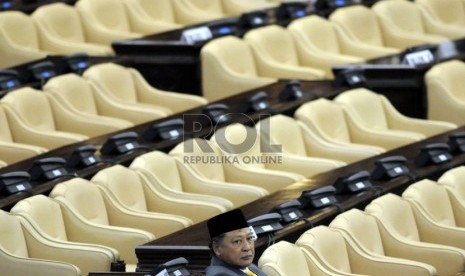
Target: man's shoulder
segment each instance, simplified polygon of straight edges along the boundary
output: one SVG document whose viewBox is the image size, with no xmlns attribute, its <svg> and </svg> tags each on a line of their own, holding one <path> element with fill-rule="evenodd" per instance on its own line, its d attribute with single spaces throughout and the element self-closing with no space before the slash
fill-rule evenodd
<svg viewBox="0 0 465 276">
<path fill-rule="evenodd" d="M 241 275 L 243 274 L 238 274 L 238 271 L 235 271 L 227 267 L 219 265 L 211 265 L 206 268 L 206 276 L 234 276 Z"/>
</svg>

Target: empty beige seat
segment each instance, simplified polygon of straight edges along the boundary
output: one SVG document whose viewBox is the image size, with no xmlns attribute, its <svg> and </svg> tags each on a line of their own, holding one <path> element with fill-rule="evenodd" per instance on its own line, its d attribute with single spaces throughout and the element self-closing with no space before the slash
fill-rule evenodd
<svg viewBox="0 0 465 276">
<path fill-rule="evenodd" d="M 375 199 L 365 209 L 366 212 L 376 217 L 380 229 L 381 229 L 383 240 L 388 235 L 393 246 L 397 244 L 402 247 L 415 248 L 426 248 L 431 252 L 427 253 L 422 249 L 422 257 L 425 258 L 425 262 L 434 265 L 438 272 L 438 275 L 455 275 L 463 272 L 463 268 L 465 263 L 465 251 L 456 247 L 444 245 L 450 243 L 446 241 L 450 238 L 444 231 L 438 231 L 415 219 L 414 211 L 408 202 L 400 197 L 391 193 Z M 416 254 L 420 255 L 420 250 L 416 249 Z M 433 251 L 440 252 L 440 254 L 434 254 Z"/>
<path fill-rule="evenodd" d="M 81 178 L 74 178 L 57 184 L 50 193 L 50 197 L 54 198 L 61 205 L 64 215 L 75 219 L 79 218 L 81 225 L 92 225 L 101 234 L 105 233 L 106 237 L 99 242 L 105 245 L 117 249 L 122 258 L 130 264 L 137 264 L 137 259 L 134 248 L 138 245 L 150 242 L 155 239 L 154 232 L 157 226 L 157 218 L 130 212 L 113 204 L 97 186 L 89 181 Z"/>
<path fill-rule="evenodd" d="M 257 72 L 257 67 L 250 46 L 239 38 L 232 36 L 227 36 L 212 40 L 202 47 L 201 52 L 202 88 L 203 94 L 210 102 L 231 96 L 249 90 L 268 85 L 277 81 L 275 78 L 260 77 Z"/>
<path fill-rule="evenodd" d="M 321 262 L 331 271 L 343 275 L 427 275 L 435 275 L 426 271 L 418 271 L 418 267 L 410 267 L 404 263 L 395 262 L 394 260 L 371 255 L 359 248 L 357 244 L 346 238 L 338 231 L 332 228 L 324 226 L 318 226 L 303 233 L 296 242 L 296 245 L 302 248 Z"/>
<path fill-rule="evenodd" d="M 54 275 L 73 276 L 77 276 L 81 275 L 80 269 L 74 265 L 70 264 L 68 261 L 73 258 L 85 257 L 85 252 L 77 250 L 77 248 L 71 248 L 55 243 L 47 243 L 40 235 L 24 222 L 20 222 L 20 218 L 1 210 L 0 213 L 0 231 L 3 235 L 0 235 L 0 263 L 3 275 L 25 276 L 30 275 L 33 270 L 33 275 L 44 276 Z"/>
<path fill-rule="evenodd" d="M 96 1 L 92 0 L 78 0 L 75 5 L 81 16 L 87 40 L 90 42 L 102 44 L 111 46 L 112 41 L 128 39 L 140 38 L 141 34 L 133 32 L 130 28 L 129 19 L 123 1 L 103 0 Z"/>
<path fill-rule="evenodd" d="M 103 126 L 99 129 L 103 132 L 108 133 L 123 129 L 128 128 L 134 125 L 132 122 L 117 117 L 130 117 L 130 111 L 119 108 L 113 103 L 108 101 L 98 93 L 96 93 L 87 80 L 73 73 L 57 76 L 51 79 L 44 85 L 43 90 L 56 99 L 57 103 L 62 105 L 68 110 L 76 114 L 76 115 L 90 118 L 94 121 L 101 122 Z"/>
<path fill-rule="evenodd" d="M 52 4 L 44 5 L 35 10 L 31 16 L 37 25 L 40 38 L 40 45 L 42 49 L 57 54 L 65 55 L 77 53 L 86 53 L 90 55 L 104 56 L 113 54 L 113 50 L 107 45 L 93 43 L 89 43 L 86 38 L 79 13 L 74 7 L 61 3 L 54 3 Z"/>
<path fill-rule="evenodd" d="M 35 156 L 46 152 L 48 150 L 46 148 L 23 143 L 24 136 L 20 135 L 14 136 L 13 131 L 6 116 L 3 106 L 0 105 L 0 125 L 2 126 L 2 130 L 0 134 L 0 155 L 2 162 L 6 162 L 4 166 Z"/>
<path fill-rule="evenodd" d="M 297 119 L 305 124 L 309 128 L 325 140 L 335 144 L 351 148 L 358 151 L 365 152 L 372 155 L 376 155 L 386 151 L 383 145 L 387 142 L 386 138 L 376 133 L 360 128 L 357 124 L 353 123 L 349 116 L 346 115 L 341 105 L 329 100 L 321 98 L 304 104 L 296 110 L 294 115 Z"/>
<path fill-rule="evenodd" d="M 202 22 L 210 21 L 218 19 L 225 17 L 222 6 L 221 0 L 173 0 L 172 4 L 174 8 L 175 19 L 178 23 L 186 25 L 191 25 L 196 24 Z"/>
<path fill-rule="evenodd" d="M 244 39 L 251 47 L 257 66 L 257 72 L 259 76 L 272 78 L 310 80 L 324 79 L 326 75 L 324 71 L 310 67 L 310 64 L 306 62 L 308 58 L 301 53 L 298 55 L 294 40 L 289 32 L 283 27 L 276 25 L 271 25 L 258 28 L 249 31 L 245 34 Z"/>
<path fill-rule="evenodd" d="M 221 182 L 226 186 L 237 185 L 235 189 L 246 190 L 248 195 L 243 195 L 241 200 L 251 200 L 268 195 L 270 190 L 275 190 L 289 185 L 295 182 L 293 178 L 268 170 L 254 170 L 244 166 L 237 166 L 228 162 L 223 162 L 222 159 L 226 158 L 218 147 L 214 142 L 199 138 L 193 138 L 180 143 L 170 151 L 170 154 L 181 159 L 198 175 L 201 180 L 208 183 L 212 181 L 215 183 Z M 219 160 L 218 162 L 208 162 L 210 159 Z M 205 159 L 207 162 L 201 162 Z M 197 162 L 197 158 L 201 160 Z"/>
<path fill-rule="evenodd" d="M 443 36 L 428 33 L 426 29 L 421 10 L 415 3 L 408 1 L 382 1 L 375 4 L 372 9 L 377 14 L 386 44 L 396 48 L 403 49 L 417 45 L 428 44 L 437 44 L 443 41 L 447 40 L 447 38 Z"/>
<path fill-rule="evenodd" d="M 294 37 L 296 48 L 300 59 L 310 66 L 324 70 L 328 78 L 333 78 L 332 68 L 334 65 L 359 63 L 363 63 L 365 58 L 373 58 L 379 56 L 378 51 L 374 50 L 369 46 L 363 47 L 347 38 L 343 31 L 334 23 L 322 17 L 315 15 L 312 15 L 294 20 L 289 24 L 287 28 Z"/>
<path fill-rule="evenodd" d="M 277 4 L 266 0 L 256 0 L 252 1 L 246 0 L 221 0 L 224 13 L 230 16 L 238 16 L 244 13 L 252 11 L 269 9 L 277 6 Z"/>
<path fill-rule="evenodd" d="M 418 119 L 405 116 L 396 110 L 386 97 L 364 88 L 358 88 L 349 90 L 342 93 L 337 96 L 334 101 L 343 105 L 352 119 L 365 128 L 383 135 L 398 141 L 393 141 L 392 146 L 387 145 L 385 148 L 390 149 L 393 147 L 399 146 L 417 141 L 451 130 L 456 129 L 456 125 L 446 122 Z"/>
<path fill-rule="evenodd" d="M 461 126 L 465 124 L 465 91 L 462 89 L 465 82 L 462 76 L 465 74 L 465 64 L 463 61 L 455 60 L 447 61 L 435 65 L 426 73 L 424 78 L 427 91 L 427 113 L 428 119 L 445 121 L 457 124 L 457 125 Z"/>
<path fill-rule="evenodd" d="M 423 247 L 404 245 L 398 242 L 390 236 L 382 226 L 378 226 L 376 218 L 358 209 L 351 209 L 340 214 L 330 223 L 330 227 L 340 232 L 345 239 L 354 243 L 363 251 L 372 256 L 382 259 L 387 262 L 395 263 L 403 272 L 398 275 L 437 275 L 436 270 L 432 265 L 439 265 L 443 267 L 448 265 L 441 262 L 445 259 L 436 260 L 434 256 L 441 255 L 441 250 L 437 250 Z M 385 271 L 390 275 L 391 271 Z"/>
<path fill-rule="evenodd" d="M 60 246 L 87 251 L 80 258 L 74 259 L 73 263 L 78 266 L 83 274 L 86 275 L 90 272 L 99 271 L 110 271 L 111 263 L 119 260 L 119 254 L 116 249 L 102 245 L 113 239 L 113 243 L 125 234 L 120 232 L 107 230 L 95 224 L 87 224 L 82 221 L 80 217 L 70 216 L 70 213 L 65 211 L 58 202 L 49 197 L 42 195 L 36 195 L 20 201 L 11 209 L 11 213 L 20 217 L 22 223 L 30 225 L 31 228 L 38 232 L 40 237 L 49 245 L 58 244 Z"/>
<path fill-rule="evenodd" d="M 148 0 L 124 0 L 127 8 L 130 25 L 132 30 L 138 33 L 145 35 L 155 34 L 173 30 L 174 29 L 178 29 L 183 26 L 175 22 L 174 10 L 173 5 L 171 0 L 160 0 L 156 1 Z"/>
<path fill-rule="evenodd" d="M 148 109 L 158 113 L 162 116 L 166 116 L 188 110 L 206 104 L 207 100 L 198 96 L 179 93 L 159 90 L 151 86 L 137 70 L 112 63 L 102 63 L 93 66 L 86 70 L 84 74 L 85 77 L 96 84 L 103 91 L 120 102 L 141 109 Z"/>
<path fill-rule="evenodd" d="M 463 2 L 460 0 L 434 1 L 428 1 L 418 0 L 414 2 L 418 4 L 423 16 L 427 32 L 447 37 L 453 39 L 460 39 L 465 37 L 465 31 L 462 24 L 464 15 L 463 6 Z"/>
<path fill-rule="evenodd" d="M 461 204 L 454 193 L 450 192 L 445 186 L 428 179 L 425 179 L 410 185 L 402 194 L 402 197 L 406 199 L 411 205 L 418 223 L 424 224 L 429 228 L 434 229 L 430 232 L 424 234 L 430 236 L 430 240 L 434 242 L 437 238 L 437 243 L 453 246 L 465 249 L 465 205 Z M 437 233 L 447 233 L 447 235 L 437 235 Z"/>
<path fill-rule="evenodd" d="M 184 198 L 216 203 L 222 205 L 228 209 L 235 207 L 239 207 L 256 199 L 264 195 L 263 191 L 250 186 L 230 185 L 220 182 L 210 181 L 199 178 L 195 172 L 180 158 L 177 158 L 158 151 L 154 151 L 138 157 L 132 162 L 130 168 L 138 171 L 145 175 L 150 179 L 155 177 L 161 186 L 166 189 L 167 194 L 177 198 Z M 211 171 L 214 168 L 210 167 Z"/>
<path fill-rule="evenodd" d="M 26 87 L 16 90 L 14 93 L 10 93 L 3 97 L 0 102 L 2 104 L 8 119 L 9 124 L 13 137 L 18 137 L 22 143 L 34 145 L 49 149 L 53 149 L 65 145 L 82 141 L 89 137 L 77 132 L 87 131 L 92 132 L 92 130 L 97 131 L 97 126 L 90 120 L 80 120 L 71 115 L 65 110 L 59 110 L 57 105 L 54 105 L 47 95 L 32 88 Z"/>
<path fill-rule="evenodd" d="M 36 25 L 35 25 L 33 20 L 27 15 L 19 11 L 2 11 L 0 14 L 0 68 L 6 68 L 40 59 L 46 57 L 47 53 L 40 48 L 39 36 Z"/>
<path fill-rule="evenodd" d="M 465 206 L 465 184 L 463 180 L 465 176 L 465 166 L 462 165 L 447 171 L 438 179 L 438 183 L 445 186 L 449 192 L 450 198 L 453 202 L 456 207 L 459 208 L 458 205 Z M 458 201 L 456 204 L 456 200 Z M 461 219 L 461 217 L 457 219 Z"/>
<path fill-rule="evenodd" d="M 317 135 L 301 122 L 291 117 L 278 114 L 265 119 L 260 120 L 256 127 L 262 133 L 269 135 L 271 143 L 281 146 L 283 153 L 304 157 L 315 157 L 330 161 L 336 166 L 343 166 L 347 163 L 349 163 L 370 157 L 371 155 L 366 152 L 354 150 L 350 148 L 326 141 Z"/>
<path fill-rule="evenodd" d="M 153 212 L 171 214 L 183 217 L 186 217 L 196 223 L 207 219 L 228 210 L 222 205 L 216 203 L 184 198 L 175 197 L 166 193 L 166 189 L 162 188 L 155 178 L 148 179 L 145 175 L 129 168 L 124 167 L 120 165 L 116 165 L 109 168 L 103 169 L 92 178 L 92 181 L 99 185 L 107 187 L 107 189 L 113 197 L 118 199 L 122 204 L 131 209 L 143 212 Z M 133 185 L 139 190 L 134 195 L 130 196 L 126 193 Z M 140 197 L 137 200 L 133 200 L 136 195 Z M 145 197 L 145 201 L 140 196 L 142 195 Z M 144 190 L 142 194 L 140 186 Z"/>
<path fill-rule="evenodd" d="M 384 55 L 390 55 L 399 53 L 400 49 L 396 48 L 392 45 L 388 44 L 390 41 L 384 40 L 381 28 L 376 15 L 370 8 L 360 5 L 353 5 L 355 6 L 350 6 L 339 8 L 330 15 L 329 19 L 339 25 L 350 38 L 362 45 L 367 44 L 378 48 L 380 52 L 384 52 Z"/>
</svg>

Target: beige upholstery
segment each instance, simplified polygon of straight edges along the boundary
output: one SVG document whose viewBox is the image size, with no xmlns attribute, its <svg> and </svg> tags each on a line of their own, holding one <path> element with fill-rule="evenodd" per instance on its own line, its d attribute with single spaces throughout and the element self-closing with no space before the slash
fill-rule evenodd
<svg viewBox="0 0 465 276">
<path fill-rule="evenodd" d="M 351 39 L 363 45 L 367 44 L 377 48 L 380 52 L 386 55 L 396 54 L 401 51 L 397 48 L 393 48 L 393 45 L 388 45 L 389 41 L 383 39 L 382 31 L 376 15 L 370 8 L 360 5 L 353 5 L 355 6 L 350 6 L 339 8 L 330 15 L 330 20 L 336 23 L 347 35 Z"/>
<path fill-rule="evenodd" d="M 265 172 L 266 171 L 289 177 L 296 181 L 305 179 L 305 177 L 312 177 L 318 170 L 317 164 L 311 161 L 280 154 L 279 149 L 275 152 L 261 146 L 261 143 L 267 143 L 258 134 L 256 129 L 237 123 L 232 124 L 217 130 L 211 139 L 218 145 L 224 155 L 234 157 L 234 166 L 247 167 L 252 170 Z M 272 192 L 277 191 L 270 187 L 267 191 Z"/>
<path fill-rule="evenodd" d="M 95 127 L 90 120 L 80 119 L 73 117 L 67 110 L 62 110 L 50 100 L 48 96 L 41 92 L 32 88 L 26 87 L 17 90 L 13 93 L 10 93 L 2 98 L 0 102 L 2 104 L 8 119 L 11 133 L 14 138 L 23 143 L 35 145 L 49 149 L 53 149 L 65 145 L 81 141 L 88 139 L 89 137 L 76 132 L 89 131 Z"/>
<path fill-rule="evenodd" d="M 93 66 L 85 71 L 84 76 L 93 82 L 103 90 L 121 102 L 132 105 L 141 109 L 149 109 L 157 112 L 165 116 L 184 111 L 203 105 L 207 103 L 206 99 L 198 96 L 159 90 L 150 85 L 137 70 L 112 63 L 104 63 Z"/>
<path fill-rule="evenodd" d="M 304 104 L 296 110 L 294 116 L 300 121 L 326 141 L 350 148 L 371 155 L 376 155 L 386 151 L 382 146 L 382 142 L 386 143 L 387 139 L 377 133 L 372 132 L 360 127 L 352 121 L 350 117 L 346 115 L 341 105 L 329 100 L 321 98 Z"/>
<path fill-rule="evenodd" d="M 0 60 L 0 68 L 6 68 L 44 58 L 47 53 L 41 50 L 37 28 L 32 19 L 27 15 L 19 11 L 2 11 L 0 14 L 0 54 L 2 58 Z"/>
<path fill-rule="evenodd" d="M 171 0 L 159 0 L 155 2 L 151 0 L 124 0 L 127 8 L 130 25 L 133 31 L 145 35 L 155 34 L 173 30 L 174 29 L 182 28 L 182 25 L 175 23 L 174 12 Z"/>
<path fill-rule="evenodd" d="M 101 229 L 102 233 L 106 233 L 104 240 L 100 241 L 101 244 L 117 249 L 120 254 L 122 259 L 131 264 L 137 263 L 137 258 L 135 254 L 135 246 L 147 243 L 155 239 L 155 237 L 152 233 L 158 224 L 155 218 L 132 212 L 122 208 L 118 208 L 118 205 L 112 203 L 100 189 L 94 184 L 87 180 L 80 178 L 75 178 L 56 185 L 50 193 L 50 197 L 58 201 L 61 205 L 64 213 L 82 220 L 81 223 Z"/>
<path fill-rule="evenodd" d="M 281 175 L 277 172 L 266 170 L 255 170 L 245 166 L 237 166 L 228 162 L 222 162 L 222 158 L 226 158 L 218 147 L 216 143 L 199 138 L 193 138 L 180 143 L 170 151 L 170 154 L 182 159 L 194 172 L 198 174 L 202 181 L 207 182 L 213 181 L 215 183 L 222 182 L 227 184 L 227 186 L 234 185 L 239 186 L 241 190 L 247 189 L 249 195 L 243 195 L 245 199 L 253 200 L 256 196 L 261 197 L 267 195 L 269 190 L 277 190 L 295 182 L 295 180 L 285 175 Z M 210 158 L 220 159 L 218 162 L 201 162 L 205 159 L 210 160 Z M 197 158 L 204 158 L 197 162 Z M 241 191 L 241 194 L 245 193 Z"/>
<path fill-rule="evenodd" d="M 394 267 L 397 266 L 401 272 L 394 273 L 389 270 L 382 270 L 389 275 L 436 275 L 436 269 L 431 265 L 422 262 L 433 259 L 427 255 L 435 256 L 435 254 L 440 254 L 440 251 L 430 253 L 431 249 L 410 247 L 406 246 L 402 247 L 394 241 L 391 242 L 391 236 L 380 234 L 383 230 L 378 227 L 375 217 L 371 216 L 360 210 L 356 209 L 352 209 L 339 215 L 330 223 L 330 227 L 340 232 L 345 239 L 355 244 L 364 252 L 386 262 L 392 263 Z M 436 261 L 431 264 L 437 264 Z"/>
<path fill-rule="evenodd" d="M 424 179 L 411 185 L 402 193 L 402 197 L 411 203 L 418 225 L 427 229 L 432 229 L 430 232 L 422 231 L 422 236 L 430 235 L 430 238 L 433 242 L 457 247 L 465 249 L 465 205 L 461 204 L 453 193 L 449 192 L 446 187 L 428 179 Z M 443 234 L 438 235 L 439 232 Z"/>
<path fill-rule="evenodd" d="M 225 17 L 221 3 L 221 0 L 172 0 L 176 22 L 186 25 L 191 25 L 196 24 L 202 22 L 210 21 L 218 19 Z"/>
<path fill-rule="evenodd" d="M 437 44 L 448 39 L 445 37 L 432 34 L 427 32 L 424 24 L 421 10 L 415 3 L 407 1 L 382 1 L 377 3 L 371 8 L 377 14 L 383 35 L 384 40 L 386 44 L 396 48 L 403 49 L 417 45 L 428 44 Z"/>
<path fill-rule="evenodd" d="M 334 23 L 316 15 L 312 15 L 294 20 L 289 24 L 287 28 L 294 37 L 297 53 L 301 62 L 306 65 L 324 70 L 328 78 L 333 78 L 332 66 L 340 64 L 345 64 L 362 63 L 367 55 L 370 55 L 370 48 L 358 50 L 358 45 L 346 39 L 339 34 Z M 371 57 L 375 57 L 379 53 L 374 53 Z"/>
<path fill-rule="evenodd" d="M 449 196 L 455 208 L 459 209 L 461 206 L 465 206 L 465 183 L 463 180 L 465 176 L 465 166 L 462 165 L 447 171 L 438 179 L 438 183 L 445 186 L 449 192 Z M 457 216 L 457 224 L 463 225 L 461 221 L 462 217 L 458 218 Z M 459 203 L 455 202 L 458 201 Z"/>
<path fill-rule="evenodd" d="M 355 243 L 350 239 L 346 239 L 342 233 L 332 228 L 324 226 L 318 226 L 303 233 L 295 243 L 305 250 L 326 266 L 328 270 L 344 275 L 436 275 L 423 270 L 422 273 L 418 273 L 418 267 L 410 267 L 404 263 L 392 261 L 391 259 L 371 255 L 364 251 Z"/>
<path fill-rule="evenodd" d="M 118 199 L 122 204 L 131 209 L 143 212 L 156 212 L 176 215 L 186 217 L 196 223 L 204 220 L 226 211 L 225 207 L 216 203 L 202 201 L 186 198 L 173 197 L 172 195 L 165 193 L 166 189 L 164 189 L 154 176 L 149 179 L 143 174 L 120 165 L 116 165 L 109 168 L 102 170 L 91 179 L 100 186 L 106 186 L 113 197 Z M 137 190 L 135 195 L 128 195 L 127 190 L 136 185 Z M 186 219 L 177 217 L 178 221 L 184 220 L 183 224 L 187 226 Z M 142 187 L 145 202 L 141 197 L 142 192 L 140 187 Z M 137 194 L 138 200 L 134 199 Z"/>
<path fill-rule="evenodd" d="M 386 97 L 364 88 L 359 88 L 346 91 L 337 96 L 334 101 L 343 105 L 350 118 L 362 127 L 375 133 L 378 133 L 391 141 L 380 145 L 387 149 L 390 149 L 421 140 L 457 128 L 457 126 L 451 123 L 411 118 L 403 115 L 395 109 Z"/>
<path fill-rule="evenodd" d="M 286 241 L 280 241 L 265 249 L 265 250 L 259 258 L 258 265 L 267 276 L 288 276 L 292 275 L 307 276 L 316 276 L 339 275 L 328 270 L 310 254 L 294 244 Z"/>
<path fill-rule="evenodd" d="M 415 2 L 422 6 L 429 12 L 434 15 L 434 17 L 438 19 L 442 22 L 449 25 L 456 25 L 461 27 L 465 27 L 465 4 L 463 0 L 415 0 Z"/>
<path fill-rule="evenodd" d="M 69 73 L 52 78 L 44 85 L 43 90 L 54 98 L 55 98 L 57 103 L 63 106 L 68 110 L 79 116 L 91 118 L 93 121 L 102 123 L 102 125 L 98 132 L 104 133 L 108 133 L 134 126 L 132 122 L 116 117 L 127 116 L 129 112 L 123 112 L 123 109 L 112 108 L 112 102 L 108 102 L 105 97 L 98 95 L 85 79 L 73 73 Z"/>
<path fill-rule="evenodd" d="M 257 28 L 249 31 L 245 34 L 244 39 L 251 47 L 257 66 L 257 72 L 259 76 L 272 78 L 287 79 L 315 80 L 325 78 L 326 73 L 319 69 L 312 68 L 305 62 L 308 58 L 301 53 L 298 55 L 295 43 L 291 34 L 283 27 L 276 25 L 271 25 L 263 27 Z"/>
<path fill-rule="evenodd" d="M 282 147 L 283 153 L 304 157 L 315 157 L 319 159 L 326 160 L 339 167 L 349 163 L 370 157 L 372 155 L 363 151 L 359 151 L 326 141 L 312 131 L 305 125 L 301 122 L 291 117 L 278 114 L 262 120 L 256 125 L 257 129 L 262 133 L 268 134 L 270 138 L 271 144 L 276 144 Z"/>
<path fill-rule="evenodd" d="M 458 60 L 452 60 L 434 65 L 425 75 L 425 82 L 427 91 L 428 113 L 428 119 L 445 121 L 454 123 L 460 126 L 465 125 L 465 94 L 463 89 L 463 85 L 465 82 L 462 76 L 465 74 L 465 63 Z"/>
<path fill-rule="evenodd" d="M 0 105 L 0 125 L 2 126 L 2 130 L 0 133 L 0 152 L 1 160 L 9 164 L 10 164 L 47 152 L 46 148 L 22 143 L 21 136 L 17 137 L 13 136 L 13 132 L 10 126 L 4 110 L 2 105 Z"/>
<path fill-rule="evenodd" d="M 276 3 L 272 3 L 266 0 L 256 0 L 252 1 L 248 0 L 221 0 L 224 12 L 228 15 L 233 16 L 239 16 L 243 13 L 252 11 L 257 10 L 262 10 L 275 7 L 278 5 Z"/>
<path fill-rule="evenodd" d="M 78 258 L 86 253 L 72 248 L 67 248 L 58 244 L 47 241 L 29 226 L 28 227 L 24 221 L 21 225 L 21 219 L 6 212 L 1 209 L 0 214 L 0 265 L 2 268 L 2 275 L 7 275 L 24 276 L 31 275 L 32 270 L 34 275 L 47 276 L 52 275 L 75 276 L 82 275 L 79 268 L 67 262 L 69 259 Z"/>
<path fill-rule="evenodd" d="M 84 276 L 92 271 L 110 271 L 111 262 L 119 260 L 119 254 L 117 250 L 103 245 L 107 241 L 113 239 L 121 234 L 115 232 L 111 233 L 103 228 L 94 224 L 87 224 L 79 217 L 74 216 L 56 201 L 43 195 L 36 195 L 20 201 L 11 209 L 11 213 L 19 216 L 24 226 L 29 225 L 29 227 L 40 233 L 40 235 L 49 244 L 59 244 L 56 246 L 85 251 L 85 254 L 73 259 L 72 263 L 79 267 Z M 64 251 L 60 256 L 65 256 Z M 71 256 L 66 257 L 71 259 Z"/>
<path fill-rule="evenodd" d="M 7 165 L 4 161 L 0 160 L 0 168 L 3 167 L 7 166 Z"/>
<path fill-rule="evenodd" d="M 454 275 L 459 272 L 463 272 L 465 261 L 465 251 L 456 247 L 443 245 L 449 236 L 440 231 L 433 232 L 432 228 L 427 229 L 425 225 L 417 222 L 412 208 L 408 202 L 397 195 L 391 194 L 387 194 L 372 201 L 364 210 L 377 218 L 378 225 L 381 230 L 381 234 L 384 241 L 388 236 L 389 240 L 384 244 L 386 247 L 389 242 L 391 246 L 399 245 L 396 248 L 397 252 L 403 251 L 405 247 L 415 249 L 418 257 L 424 258 L 424 262 L 431 264 L 437 269 L 438 275 Z M 436 243 L 441 241 L 441 245 Z"/>
<path fill-rule="evenodd" d="M 237 184 L 228 184 L 199 177 L 198 173 L 193 169 L 181 158 L 177 158 L 158 151 L 153 152 L 141 155 L 132 162 L 130 168 L 147 175 L 147 178 L 158 178 L 166 192 L 176 198 L 190 198 L 202 201 L 216 203 L 222 205 L 226 208 L 238 207 L 264 196 L 266 192 L 260 189 L 246 185 Z M 216 165 L 206 161 L 207 165 Z M 213 167 L 209 166 L 209 170 L 214 170 Z M 159 165 L 164 163 L 164 167 Z"/>
<path fill-rule="evenodd" d="M 141 34 L 133 32 L 130 28 L 130 22 L 123 1 L 103 0 L 96 1 L 92 0 L 80 0 L 75 3 L 75 8 L 79 11 L 84 28 L 87 40 L 91 42 L 102 44 L 110 46 L 112 42 L 117 40 L 132 39 L 141 37 Z"/>
<path fill-rule="evenodd" d="M 465 31 L 463 27 L 459 25 L 444 23 L 449 20 L 443 21 L 439 16 L 435 10 L 431 10 L 429 7 L 428 1 L 415 1 L 419 8 L 424 19 L 425 27 L 428 33 L 439 35 L 453 39 L 460 39 L 465 37 Z M 462 11 L 458 10 L 453 11 L 454 8 L 451 7 L 455 6 L 460 5 L 460 0 L 457 1 L 454 0 L 450 1 L 440 1 L 442 6 L 444 2 L 447 10 L 450 8 L 452 13 L 462 13 Z"/>
<path fill-rule="evenodd" d="M 64 55 L 76 53 L 86 53 L 90 55 L 102 56 L 114 54 L 112 48 L 106 45 L 101 45 L 87 42 L 84 31 L 78 11 L 74 7 L 61 3 L 54 3 L 52 4 L 44 5 L 35 10 L 31 16 L 37 25 L 40 38 L 40 48 L 53 53 Z"/>
<path fill-rule="evenodd" d="M 263 86 L 268 85 L 277 81 L 276 79 L 263 77 L 258 77 L 257 70 L 252 51 L 247 43 L 236 37 L 232 36 L 228 36 L 212 40 L 202 47 L 201 52 L 202 86 L 203 96 L 210 101 L 213 101 L 231 96 L 249 90 Z"/>
<path fill-rule="evenodd" d="M 87 114 L 95 119 L 95 116 L 99 116 L 98 120 L 111 121 L 111 125 L 103 129 L 114 128 L 123 129 L 131 126 L 159 118 L 160 114 L 149 109 L 144 109 L 118 102 L 95 84 L 84 78 L 75 74 L 65 74 L 53 78 L 48 81 L 43 89 L 60 103 L 66 106 L 69 110 L 82 115 Z"/>
</svg>

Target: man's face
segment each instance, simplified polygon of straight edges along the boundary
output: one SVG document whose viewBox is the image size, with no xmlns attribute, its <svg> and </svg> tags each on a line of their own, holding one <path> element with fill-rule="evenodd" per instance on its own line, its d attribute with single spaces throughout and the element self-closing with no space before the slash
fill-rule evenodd
<svg viewBox="0 0 465 276">
<path fill-rule="evenodd" d="M 218 258 L 232 265 L 242 267 L 246 267 L 252 264 L 254 257 L 254 243 L 253 236 L 249 228 L 242 228 L 242 229 L 231 231 L 226 233 L 221 243 L 220 244 L 214 243 L 213 248 Z"/>
</svg>

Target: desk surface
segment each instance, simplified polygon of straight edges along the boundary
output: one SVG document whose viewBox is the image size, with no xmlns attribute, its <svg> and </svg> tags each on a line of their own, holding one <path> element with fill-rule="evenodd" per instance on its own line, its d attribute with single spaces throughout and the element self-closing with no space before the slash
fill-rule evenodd
<svg viewBox="0 0 465 276">
<path fill-rule="evenodd" d="M 461 153 L 455 155 L 452 161 L 438 165 L 430 165 L 423 167 L 416 167 L 414 161 L 423 146 L 432 143 L 447 142 L 450 134 L 465 130 L 465 126 L 459 129 L 432 137 L 425 140 L 390 151 L 381 155 L 375 156 L 316 176 L 309 180 L 296 183 L 282 190 L 241 207 L 247 219 L 270 212 L 276 206 L 289 200 L 298 198 L 303 191 L 312 190 L 318 187 L 333 184 L 338 177 L 345 177 L 362 170 L 373 171 L 375 167 L 374 162 L 383 157 L 401 155 L 407 157 L 407 166 L 417 181 L 425 178 L 436 179 L 443 173 L 449 169 L 464 164 L 465 160 L 465 154 Z M 208 249 L 209 237 L 206 222 L 201 222 L 190 227 L 140 246 L 135 249 L 139 260 L 138 267 L 140 271 L 152 269 L 154 265 L 181 256 L 189 260 L 192 269 L 202 270 L 209 262 L 210 257 Z M 305 231 L 316 225 L 327 224 L 339 213 L 339 209 L 335 207 L 327 207 L 323 209 L 302 209 L 305 219 L 287 225 L 281 230 L 275 233 L 273 241 L 285 240 L 293 242 Z M 336 197 L 346 211 L 351 208 L 362 208 L 378 195 L 377 191 L 370 190 L 354 195 L 340 195 Z M 391 180 L 371 181 L 375 185 L 383 188 L 383 194 L 390 192 L 400 194 L 407 186 L 415 181 L 412 177 L 402 176 Z M 268 237 L 260 237 L 256 244 L 256 258 L 258 258 L 271 241 Z"/>
</svg>

